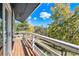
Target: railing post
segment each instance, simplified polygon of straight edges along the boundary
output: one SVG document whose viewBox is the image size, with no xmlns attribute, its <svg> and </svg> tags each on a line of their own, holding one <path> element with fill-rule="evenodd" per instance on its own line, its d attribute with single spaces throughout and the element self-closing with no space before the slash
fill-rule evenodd
<svg viewBox="0 0 79 59">
<path fill-rule="evenodd" d="M 35 36 L 33 34 L 32 41 L 32 47 L 34 51 L 34 46 L 35 40 Z"/>
</svg>

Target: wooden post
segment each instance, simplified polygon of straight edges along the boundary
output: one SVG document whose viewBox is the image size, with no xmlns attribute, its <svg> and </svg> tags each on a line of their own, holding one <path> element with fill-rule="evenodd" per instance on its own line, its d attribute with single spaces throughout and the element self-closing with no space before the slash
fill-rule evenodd
<svg viewBox="0 0 79 59">
<path fill-rule="evenodd" d="M 10 4 L 5 3 L 5 5 L 3 2 L 3 55 L 7 56 L 11 55 L 12 47 L 12 37 L 11 33 L 12 35 L 11 26 L 11 16 L 12 18 L 11 14 L 12 16 Z M 7 25 L 6 26 L 6 24 L 7 24 Z"/>
<path fill-rule="evenodd" d="M 33 34 L 32 45 L 33 50 L 34 50 L 34 46 L 35 40 L 35 36 Z"/>
</svg>

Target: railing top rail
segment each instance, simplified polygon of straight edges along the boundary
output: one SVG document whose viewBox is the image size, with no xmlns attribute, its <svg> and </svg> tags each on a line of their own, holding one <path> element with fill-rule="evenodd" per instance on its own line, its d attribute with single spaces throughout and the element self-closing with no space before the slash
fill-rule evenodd
<svg viewBox="0 0 79 59">
<path fill-rule="evenodd" d="M 62 46 L 61 47 L 73 52 L 78 53 L 79 55 L 79 45 L 77 45 L 66 42 L 59 40 L 55 39 L 45 36 L 34 33 L 31 33 L 32 35 L 37 36 L 44 39 L 45 40 L 58 46 Z"/>
<path fill-rule="evenodd" d="M 34 36 L 42 38 L 42 39 L 47 41 L 58 46 L 59 46 L 68 50 L 79 54 L 79 45 L 77 45 L 66 42 L 59 40 L 55 39 L 42 35 L 34 33 L 28 33 L 30 32 L 26 33 L 27 34 L 32 34 Z M 22 34 L 22 33 L 21 32 L 21 34 Z"/>
</svg>

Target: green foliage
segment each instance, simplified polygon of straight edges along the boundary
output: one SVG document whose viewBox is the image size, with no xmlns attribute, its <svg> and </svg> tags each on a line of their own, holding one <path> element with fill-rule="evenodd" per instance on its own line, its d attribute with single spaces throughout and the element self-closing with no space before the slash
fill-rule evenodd
<svg viewBox="0 0 79 59">
<path fill-rule="evenodd" d="M 47 28 L 45 28 L 42 26 L 35 26 L 35 33 L 37 33 L 43 35 L 47 35 Z"/>
<path fill-rule="evenodd" d="M 59 3 L 57 5 L 56 3 L 54 7 L 51 7 L 51 9 L 53 13 L 53 15 L 51 16 L 53 19 L 54 20 L 59 20 L 59 18 L 64 18 L 69 16 L 70 11 L 70 7 L 68 5 L 70 4 L 66 4 L 62 3 L 64 4 Z"/>
<path fill-rule="evenodd" d="M 79 15 L 79 6 L 77 6 L 75 12 L 75 14 Z"/>
<path fill-rule="evenodd" d="M 64 11 L 64 14 L 61 13 L 63 13 L 62 6 L 60 9 L 56 10 L 52 11 L 53 13 L 53 14 L 52 17 L 51 15 L 52 19 L 56 20 L 51 24 L 49 26 L 48 31 L 48 35 L 53 38 L 61 40 L 75 44 L 79 45 L 79 17 L 78 10 L 76 9 L 74 14 L 68 13 L 70 12 L 68 3 L 66 6 L 66 3 L 64 8 L 63 6 L 65 12 L 65 6 L 66 8 L 67 12 L 66 10 L 66 16 Z M 60 10 L 61 12 L 59 16 L 55 15 L 59 13 L 55 13 L 58 12 Z M 57 3 L 54 7 L 58 7 Z M 64 4 L 61 5 L 64 6 Z M 68 9 L 68 10 L 67 11 L 67 9 Z M 60 16 L 61 16 L 61 17 L 60 18 Z"/>
<path fill-rule="evenodd" d="M 16 23 L 16 28 L 17 30 L 15 31 L 26 31 L 28 28 L 28 23 L 25 21 L 23 21 L 21 22 L 17 24 Z"/>
<path fill-rule="evenodd" d="M 29 26 L 27 27 L 29 27 L 28 31 L 33 33 L 35 30 L 33 25 L 29 24 Z"/>
</svg>

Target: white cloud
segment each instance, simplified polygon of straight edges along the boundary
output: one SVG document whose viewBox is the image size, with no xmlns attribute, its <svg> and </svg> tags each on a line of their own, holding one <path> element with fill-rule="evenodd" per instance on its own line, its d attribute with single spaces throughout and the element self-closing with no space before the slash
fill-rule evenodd
<svg viewBox="0 0 79 59">
<path fill-rule="evenodd" d="M 34 20 L 37 20 L 36 16 L 35 18 L 34 16 Z"/>
<path fill-rule="evenodd" d="M 41 12 L 40 15 L 40 17 L 44 19 L 49 18 L 50 18 L 51 14 L 47 12 Z"/>
</svg>

